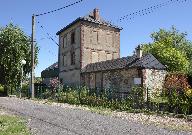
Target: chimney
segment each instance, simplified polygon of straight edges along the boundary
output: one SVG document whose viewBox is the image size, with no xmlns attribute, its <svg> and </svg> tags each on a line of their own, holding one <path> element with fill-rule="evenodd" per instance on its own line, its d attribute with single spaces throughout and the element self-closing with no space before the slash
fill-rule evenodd
<svg viewBox="0 0 192 135">
<path fill-rule="evenodd" d="M 142 49 L 140 45 L 138 45 L 135 50 L 136 50 L 136 54 L 137 58 L 141 59 L 140 58 L 142 57 L 142 53 L 143 53 Z"/>
<path fill-rule="evenodd" d="M 93 11 L 93 16 L 95 20 L 99 20 L 100 16 L 99 15 L 99 9 L 95 8 Z"/>
</svg>

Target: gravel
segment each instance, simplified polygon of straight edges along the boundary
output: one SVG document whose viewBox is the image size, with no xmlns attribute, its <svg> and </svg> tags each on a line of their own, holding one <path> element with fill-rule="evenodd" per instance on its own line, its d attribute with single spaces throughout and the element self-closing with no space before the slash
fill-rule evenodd
<svg viewBox="0 0 192 135">
<path fill-rule="evenodd" d="M 7 110 L 12 113 L 23 117 L 28 120 L 28 126 L 33 134 L 38 135 L 96 135 L 152 135 L 192 135 L 192 132 L 176 131 L 170 130 L 158 127 L 151 124 L 147 125 L 140 122 L 132 121 L 128 119 L 124 119 L 116 117 L 102 115 L 85 110 L 73 107 L 64 107 L 52 105 L 44 104 L 40 104 L 36 102 L 30 100 L 26 100 L 14 98 L 10 98 L 0 97 L 0 109 Z"/>
</svg>

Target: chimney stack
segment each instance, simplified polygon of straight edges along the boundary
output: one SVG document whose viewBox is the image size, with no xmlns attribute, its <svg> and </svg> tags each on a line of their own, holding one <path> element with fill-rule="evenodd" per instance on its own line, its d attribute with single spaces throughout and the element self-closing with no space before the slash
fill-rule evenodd
<svg viewBox="0 0 192 135">
<path fill-rule="evenodd" d="M 136 52 L 137 58 L 141 59 L 140 58 L 142 57 L 142 53 L 143 53 L 142 49 L 140 45 L 139 44 L 136 48 Z"/>
<path fill-rule="evenodd" d="M 99 20 L 100 16 L 99 15 L 99 9 L 95 8 L 93 11 L 93 16 L 95 20 Z"/>
</svg>

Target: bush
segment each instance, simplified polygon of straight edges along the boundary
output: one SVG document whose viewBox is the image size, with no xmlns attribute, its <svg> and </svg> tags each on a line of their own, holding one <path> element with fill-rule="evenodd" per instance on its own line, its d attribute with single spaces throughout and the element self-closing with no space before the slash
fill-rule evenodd
<svg viewBox="0 0 192 135">
<path fill-rule="evenodd" d="M 44 97 L 49 99 L 56 100 L 61 103 L 78 104 L 85 105 L 93 107 L 110 108 L 108 109 L 115 110 L 128 111 L 137 109 L 138 110 L 145 109 L 146 105 L 149 112 L 149 108 L 150 109 L 159 113 L 162 111 L 167 111 L 177 113 L 189 114 L 190 113 L 191 99 L 188 95 L 191 95 L 192 91 L 189 88 L 186 92 L 172 89 L 171 91 L 165 90 L 166 92 L 162 93 L 162 95 L 159 95 L 158 99 L 155 99 L 151 101 L 146 104 L 144 100 L 143 94 L 144 90 L 142 87 L 133 87 L 129 94 L 127 98 L 121 99 L 116 96 L 112 96 L 115 94 L 113 91 L 107 90 L 102 90 L 98 95 L 98 92 L 89 89 L 85 87 L 70 87 L 66 86 L 62 87 L 60 85 L 55 92 L 54 97 L 51 92 L 52 91 L 47 91 L 44 93 Z"/>
<path fill-rule="evenodd" d="M 143 92 L 144 94 L 144 89 L 141 87 L 133 87 L 131 91 L 129 97 L 128 95 L 128 99 L 131 103 L 133 108 L 142 108 L 144 104 L 144 96 Z"/>
<path fill-rule="evenodd" d="M 186 93 L 181 90 L 178 90 L 174 89 L 176 90 L 172 90 L 169 92 L 168 99 L 168 103 L 170 108 L 169 109 L 170 112 L 173 112 L 178 114 L 179 113 L 189 114 L 189 109 L 191 105 L 190 99 L 187 95 Z"/>
<path fill-rule="evenodd" d="M 3 93 L 4 92 L 4 88 L 0 83 L 0 93 Z"/>
<path fill-rule="evenodd" d="M 29 84 L 23 84 L 22 87 L 22 92 L 21 90 L 22 96 L 23 97 L 28 97 L 29 95 L 29 86 L 30 88 Z"/>
<path fill-rule="evenodd" d="M 190 85 L 189 85 L 187 76 L 183 74 L 171 73 L 172 74 L 168 74 L 165 79 L 165 83 L 164 85 L 165 89 L 172 90 L 172 89 L 181 90 L 185 90 L 190 88 Z"/>
</svg>

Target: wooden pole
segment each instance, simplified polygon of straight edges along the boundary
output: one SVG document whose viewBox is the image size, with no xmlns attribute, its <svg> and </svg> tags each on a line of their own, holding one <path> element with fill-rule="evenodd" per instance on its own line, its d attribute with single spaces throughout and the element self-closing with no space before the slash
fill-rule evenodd
<svg viewBox="0 0 192 135">
<path fill-rule="evenodd" d="M 34 52 L 35 54 L 34 44 L 35 40 L 34 42 L 35 36 L 35 15 L 33 15 L 32 18 L 32 37 L 31 52 L 31 88 L 30 86 L 31 90 L 31 95 L 32 93 L 31 97 L 34 98 Z"/>
</svg>

